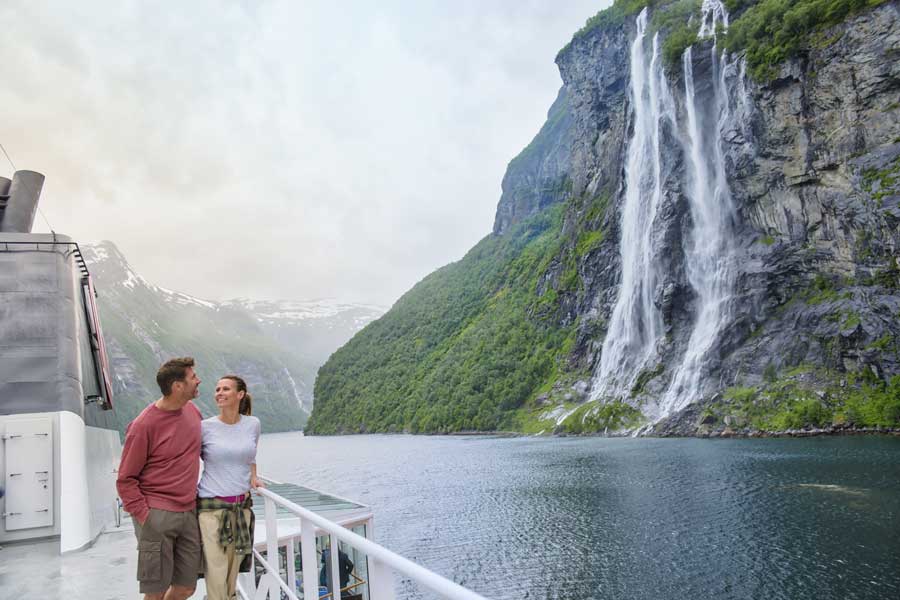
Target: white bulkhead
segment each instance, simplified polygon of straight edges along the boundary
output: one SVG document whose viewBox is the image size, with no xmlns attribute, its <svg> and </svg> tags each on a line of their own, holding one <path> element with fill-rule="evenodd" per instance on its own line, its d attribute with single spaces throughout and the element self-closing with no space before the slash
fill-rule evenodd
<svg viewBox="0 0 900 600">
<path fill-rule="evenodd" d="M 54 521 L 54 501 L 52 420 L 46 417 L 13 419 L 7 422 L 3 438 L 5 454 L 5 509 L 3 513 L 6 531 L 52 526 Z"/>
</svg>

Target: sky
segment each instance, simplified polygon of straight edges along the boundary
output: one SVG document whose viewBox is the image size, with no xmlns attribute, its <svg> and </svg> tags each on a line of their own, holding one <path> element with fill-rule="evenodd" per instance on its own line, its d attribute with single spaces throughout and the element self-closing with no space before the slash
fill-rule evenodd
<svg viewBox="0 0 900 600">
<path fill-rule="evenodd" d="M 318 298 L 389 305 L 432 270 L 458 259 L 491 230 L 506 165 L 536 135 L 561 84 L 554 55 L 590 17 L 610 1 L 491 0 L 160 2 L 40 2 L 8 0 L 0 4 L 0 53 L 4 58 L 4 81 L 0 88 L 0 140 L 17 167 L 46 174 L 35 231 L 55 230 L 81 241 L 113 240 L 139 274 L 156 284 L 210 300 L 237 298 L 300 300 Z M 0 175 L 11 176 L 12 166 L 0 162 Z"/>
</svg>

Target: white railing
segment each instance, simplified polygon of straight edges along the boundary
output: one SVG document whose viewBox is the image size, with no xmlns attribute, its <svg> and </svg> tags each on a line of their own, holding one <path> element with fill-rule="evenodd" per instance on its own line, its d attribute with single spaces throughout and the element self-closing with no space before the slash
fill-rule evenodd
<svg viewBox="0 0 900 600">
<path fill-rule="evenodd" d="M 316 530 L 330 537 L 331 585 L 329 590 L 340 590 L 340 576 L 338 542 L 343 542 L 367 556 L 368 600 L 395 600 L 392 571 L 399 572 L 420 585 L 449 600 L 487 600 L 482 596 L 469 590 L 335 523 L 264 488 L 258 488 L 256 492 L 265 499 L 266 558 L 254 548 L 254 559 L 266 569 L 254 591 L 239 583 L 239 594 L 246 600 L 280 600 L 284 596 L 292 600 L 299 600 L 295 590 L 294 537 L 290 536 L 284 545 L 286 552 L 286 581 L 282 579 L 279 562 L 279 540 L 276 507 L 281 506 L 300 519 L 300 547 L 302 566 L 302 587 L 304 600 L 318 600 L 319 594 L 316 547 Z M 329 600 L 335 600 L 335 594 L 329 594 Z"/>
</svg>

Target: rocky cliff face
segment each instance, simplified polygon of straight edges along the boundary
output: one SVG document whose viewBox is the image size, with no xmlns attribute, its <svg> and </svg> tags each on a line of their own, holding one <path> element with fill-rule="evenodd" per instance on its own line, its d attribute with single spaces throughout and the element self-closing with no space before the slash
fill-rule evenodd
<svg viewBox="0 0 900 600">
<path fill-rule="evenodd" d="M 573 135 L 572 113 L 566 88 L 562 87 L 549 111 L 547 121 L 534 139 L 509 165 L 501 185 L 502 193 L 497 209 L 493 230 L 496 235 L 506 233 L 512 225 L 537 215 L 548 207 L 561 201 L 566 197 L 568 191 L 564 185 Z"/>
<path fill-rule="evenodd" d="M 820 389 L 849 373 L 869 372 L 882 379 L 899 373 L 897 340 L 900 334 L 897 256 L 900 155 L 900 35 L 897 5 L 894 1 L 822 33 L 823 44 L 784 64 L 773 81 L 756 82 L 737 73 L 744 83 L 743 96 L 730 98 L 744 113 L 723 141 L 727 177 L 737 212 L 733 231 L 736 267 L 732 315 L 704 360 L 705 368 L 701 392 L 686 401 L 710 403 L 732 386 L 759 386 L 779 382 L 790 372 Z M 623 69 L 634 28 L 627 26 L 611 30 L 600 28 L 576 40 L 558 59 L 575 126 L 565 175 L 571 183 L 572 197 L 608 194 L 612 199 L 600 223 L 588 223 L 576 202 L 565 217 L 572 227 L 602 227 L 607 233 L 602 246 L 579 259 L 578 268 L 584 287 L 570 295 L 561 321 L 579 320 L 578 345 L 570 360 L 595 373 L 604 335 L 621 284 L 620 243 L 627 145 L 634 129 L 632 103 Z M 662 187 L 662 202 L 654 226 L 661 276 L 652 294 L 666 330 L 653 356 L 623 399 L 641 408 L 652 404 L 670 387 L 677 358 L 685 352 L 697 302 L 685 271 L 685 241 L 693 224 L 684 193 L 685 161 L 674 155 Z M 693 67 L 698 96 L 715 76 L 709 41 L 695 46 Z M 682 73 L 667 73 L 677 102 L 685 87 Z M 589 398 L 589 388 L 576 385 L 573 390 Z M 689 433 L 693 425 L 685 422 L 679 431 Z M 669 141 L 670 152 L 678 153 L 678 145 Z"/>
<path fill-rule="evenodd" d="M 780 428 L 835 422 L 895 423 L 900 415 L 900 370 L 900 270 L 897 263 L 900 163 L 900 2 L 882 2 L 814 33 L 801 51 L 780 62 L 772 79 L 750 77 L 743 52 L 721 53 L 724 4 L 713 0 L 645 3 L 620 1 L 590 22 L 556 58 L 564 84 L 543 128 L 507 171 L 492 233 L 462 260 L 429 276 L 388 313 L 392 342 L 379 345 L 364 332 L 344 347 L 348 357 L 376 345 L 385 356 L 367 370 L 365 386 L 355 386 L 330 374 L 352 366 L 333 358 L 320 373 L 316 403 L 330 407 L 315 424 L 322 431 L 384 430 L 440 431 L 498 426 L 528 431 L 634 430 L 689 434 L 725 424 Z M 460 381 L 429 356 L 411 349 L 435 345 L 434 357 L 454 356 L 454 363 L 485 366 L 488 383 L 513 373 L 530 388 L 486 419 L 472 419 L 451 390 L 436 394 L 416 388 L 423 379 Z M 521 303 L 508 305 L 506 330 L 543 336 L 539 362 L 507 353 L 499 361 L 481 345 L 462 342 L 489 330 L 492 312 L 518 292 Z M 472 312 L 459 314 L 436 308 L 460 283 L 481 278 L 482 286 L 466 288 Z M 498 404 L 476 376 L 464 401 L 483 407 Z M 685 26 L 701 36 L 689 50 L 671 46 Z M 366 390 L 382 390 L 393 372 L 389 387 L 401 393 L 383 409 L 384 391 L 369 397 Z M 431 321 L 442 337 L 432 340 L 412 320 Z M 417 367 L 383 366 L 392 354 Z M 726 4 L 748 11 L 758 2 L 734 0 Z M 419 332 L 414 340 L 404 338 L 403 329 Z M 345 423 L 341 411 L 359 415 Z M 520 276 L 524 264 L 535 276 Z M 636 11 L 652 3 L 641 18 Z"/>
<path fill-rule="evenodd" d="M 783 66 L 774 82 L 752 88 L 755 140 L 752 159 L 734 164 L 733 182 L 745 227 L 743 238 L 744 256 L 740 292 L 748 304 L 743 320 L 737 324 L 730 342 L 735 348 L 724 370 L 732 380 L 739 373 L 763 373 L 765 368 L 810 363 L 847 371 L 870 369 L 881 378 L 900 373 L 896 344 L 900 303 L 898 292 L 897 245 L 900 240 L 897 176 L 900 165 L 900 32 L 897 3 L 891 3 L 825 33 L 831 43 Z M 891 340 L 873 348 L 878 340 Z"/>
</svg>

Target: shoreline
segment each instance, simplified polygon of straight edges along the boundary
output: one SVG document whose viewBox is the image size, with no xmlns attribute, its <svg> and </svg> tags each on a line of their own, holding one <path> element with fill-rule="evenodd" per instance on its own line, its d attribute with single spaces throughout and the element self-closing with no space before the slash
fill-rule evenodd
<svg viewBox="0 0 900 600">
<path fill-rule="evenodd" d="M 638 438 L 662 438 L 733 439 L 798 438 L 840 436 L 858 436 L 879 435 L 900 437 L 900 427 L 840 427 L 794 429 L 779 431 L 753 430 L 746 429 L 736 430 L 725 428 L 720 430 L 697 432 L 692 434 L 676 433 L 651 433 L 635 436 L 629 431 L 605 434 L 601 432 L 579 433 L 547 433 L 533 434 L 511 431 L 477 431 L 414 433 L 406 432 L 376 432 L 362 433 L 308 434 L 303 432 L 304 436 L 315 437 L 330 437 L 364 435 L 406 435 L 426 437 L 501 437 L 505 438 L 528 437 L 563 438 L 567 437 Z"/>
<path fill-rule="evenodd" d="M 832 427 L 823 428 L 793 429 L 780 431 L 748 430 L 735 431 L 728 428 L 721 430 L 705 432 L 699 432 L 694 435 L 662 435 L 649 437 L 693 437 L 706 439 L 713 438 L 794 438 L 832 436 L 856 436 L 875 435 L 900 436 L 900 428 L 886 427 Z"/>
</svg>

